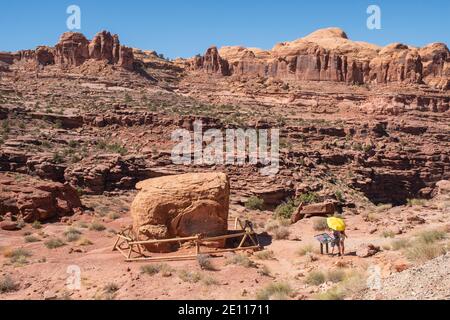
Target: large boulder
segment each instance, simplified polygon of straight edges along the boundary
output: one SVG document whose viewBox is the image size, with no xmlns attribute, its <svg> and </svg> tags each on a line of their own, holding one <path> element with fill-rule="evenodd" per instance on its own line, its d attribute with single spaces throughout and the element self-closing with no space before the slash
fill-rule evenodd
<svg viewBox="0 0 450 320">
<path fill-rule="evenodd" d="M 322 202 L 324 203 L 313 204 L 305 206 L 303 204 L 299 206 L 297 210 L 293 214 L 291 220 L 292 223 L 296 223 L 301 220 L 305 218 L 315 217 L 316 216 L 325 217 L 333 215 L 337 211 L 337 206 L 335 202 Z"/>
<path fill-rule="evenodd" d="M 199 235 L 214 236 L 226 234 L 228 227 L 228 222 L 230 187 L 229 180 L 226 174 L 220 173 L 193 173 L 188 174 L 150 179 L 137 184 L 139 192 L 131 206 L 131 212 L 133 220 L 133 229 L 139 240 L 162 239 Z M 162 245 L 147 245 L 146 249 L 153 252 L 165 252 L 173 250 L 175 244 L 164 244 Z"/>
</svg>

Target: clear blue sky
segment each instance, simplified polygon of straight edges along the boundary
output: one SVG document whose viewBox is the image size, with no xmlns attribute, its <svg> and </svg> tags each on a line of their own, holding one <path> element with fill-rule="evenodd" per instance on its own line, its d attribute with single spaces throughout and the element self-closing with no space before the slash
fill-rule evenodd
<svg viewBox="0 0 450 320">
<path fill-rule="evenodd" d="M 31 48 L 41 45 L 55 45 L 61 33 L 67 31 L 66 22 L 67 18 L 66 9 L 71 3 L 80 6 L 82 11 L 82 31 L 89 39 L 98 31 L 105 29 L 120 35 L 123 44 L 144 49 L 152 49 L 171 57 L 189 57 L 203 52 L 211 45 L 241 45 L 271 49 L 277 42 L 294 40 L 320 28 L 335 26 L 344 29 L 350 38 L 384 45 L 394 42 L 401 42 L 412 45 L 421 46 L 433 42 L 450 43 L 450 0 L 322 0 L 318 1 L 286 0 L 271 1 L 267 0 L 129 0 L 125 1 L 117 0 L 21 0 L 2 3 L 0 14 L 0 51 L 12 51 Z M 366 26 L 367 15 L 366 10 L 369 4 L 378 4 L 382 10 L 382 30 L 369 30 Z"/>
</svg>

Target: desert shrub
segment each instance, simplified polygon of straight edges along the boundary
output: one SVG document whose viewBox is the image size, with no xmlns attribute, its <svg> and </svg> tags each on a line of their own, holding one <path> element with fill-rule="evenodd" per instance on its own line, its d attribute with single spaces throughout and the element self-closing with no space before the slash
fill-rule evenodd
<svg viewBox="0 0 450 320">
<path fill-rule="evenodd" d="M 197 261 L 202 270 L 215 271 L 216 269 L 212 263 L 210 257 L 207 255 L 200 255 L 197 257 Z"/>
<path fill-rule="evenodd" d="M 271 232 L 279 228 L 280 226 L 279 221 L 274 220 L 270 220 L 265 224 L 265 228 L 266 232 Z"/>
<path fill-rule="evenodd" d="M 413 244 L 406 250 L 406 254 L 407 258 L 413 261 L 418 262 L 425 262 L 436 258 L 446 253 L 446 249 L 443 245 L 425 243 L 425 242 L 418 241 Z"/>
<path fill-rule="evenodd" d="M 345 292 L 339 287 L 334 287 L 322 293 L 320 293 L 316 296 L 317 300 L 332 301 L 336 301 L 343 300 L 345 297 Z"/>
<path fill-rule="evenodd" d="M 196 283 L 200 281 L 202 277 L 201 276 L 199 273 L 195 272 L 191 272 L 186 270 L 182 270 L 178 275 L 181 280 L 185 282 L 192 283 Z"/>
<path fill-rule="evenodd" d="M 308 254 L 309 253 L 313 253 L 314 251 L 314 249 L 312 245 L 306 245 L 301 247 L 297 250 L 297 254 L 301 256 L 304 256 Z"/>
<path fill-rule="evenodd" d="M 104 225 L 97 221 L 93 221 L 89 226 L 89 230 L 98 231 L 100 232 L 106 230 L 106 227 Z"/>
<path fill-rule="evenodd" d="M 82 233 L 82 232 L 75 228 L 72 227 L 70 228 L 64 232 L 64 236 L 65 236 L 67 241 L 70 242 L 78 241 L 79 240 Z"/>
<path fill-rule="evenodd" d="M 90 241 L 90 240 L 86 238 L 82 238 L 78 243 L 79 246 L 86 246 L 93 245 L 92 241 Z"/>
<path fill-rule="evenodd" d="M 50 239 L 44 242 L 44 245 L 49 249 L 55 249 L 61 247 L 65 245 L 65 242 L 58 238 L 52 238 L 54 239 Z"/>
<path fill-rule="evenodd" d="M 32 227 L 37 230 L 41 229 L 42 228 L 42 224 L 38 221 L 37 220 L 32 223 Z"/>
<path fill-rule="evenodd" d="M 293 291 L 292 287 L 287 283 L 283 282 L 281 283 L 273 283 L 269 285 L 263 289 L 258 292 L 256 296 L 257 300 L 287 300 L 292 293 Z"/>
<path fill-rule="evenodd" d="M 109 214 L 109 218 L 112 220 L 116 220 L 120 218 L 121 216 L 119 213 L 115 212 Z"/>
<path fill-rule="evenodd" d="M 380 216 L 376 213 L 372 212 L 366 212 L 362 214 L 362 217 L 365 222 L 375 222 L 380 220 Z"/>
<path fill-rule="evenodd" d="M 37 237 L 32 235 L 29 235 L 24 238 L 24 239 L 26 243 L 33 243 L 38 242 L 41 240 Z"/>
<path fill-rule="evenodd" d="M 284 227 L 279 227 L 273 231 L 273 235 L 276 240 L 284 240 L 288 239 L 290 235 L 290 231 L 288 228 Z"/>
<path fill-rule="evenodd" d="M 291 219 L 292 215 L 293 214 L 297 207 L 294 202 L 295 201 L 290 200 L 289 201 L 279 205 L 275 210 L 275 217 L 279 219 Z"/>
<path fill-rule="evenodd" d="M 271 272 L 268 266 L 266 265 L 262 265 L 262 266 L 259 270 L 258 268 L 258 272 L 260 275 L 269 277 L 271 276 Z"/>
<path fill-rule="evenodd" d="M 394 238 L 396 236 L 395 232 L 394 232 L 390 230 L 386 230 L 382 232 L 382 236 L 385 238 Z"/>
<path fill-rule="evenodd" d="M 265 251 L 261 251 L 254 254 L 255 258 L 259 260 L 273 260 L 274 258 L 274 252 L 270 250 L 263 250 Z"/>
<path fill-rule="evenodd" d="M 32 256 L 31 252 L 25 249 L 21 248 L 17 249 L 15 249 L 11 251 L 5 252 L 4 256 L 10 259 L 11 263 L 16 264 L 24 264 L 28 263 L 27 258 L 31 257 Z"/>
<path fill-rule="evenodd" d="M 297 198 L 296 203 L 301 204 L 299 203 L 307 204 L 311 204 L 316 203 L 319 201 L 319 197 L 316 193 L 312 192 L 308 192 L 301 195 Z"/>
<path fill-rule="evenodd" d="M 443 240 L 447 238 L 447 234 L 445 231 L 441 230 L 428 230 L 422 232 L 418 234 L 418 240 L 423 242 L 427 244 L 432 244 L 436 242 L 437 241 Z"/>
<path fill-rule="evenodd" d="M 313 271 L 309 273 L 306 278 L 305 281 L 308 285 L 311 285 L 318 286 L 322 284 L 326 281 L 326 277 L 324 273 L 320 271 Z"/>
<path fill-rule="evenodd" d="M 410 240 L 408 239 L 399 239 L 392 242 L 390 248 L 397 251 L 398 250 L 404 249 L 410 246 Z"/>
<path fill-rule="evenodd" d="M 202 279 L 202 283 L 206 285 L 207 286 L 215 286 L 220 284 L 218 280 L 212 277 L 208 276 L 209 277 L 205 277 Z"/>
<path fill-rule="evenodd" d="M 411 207 L 414 206 L 422 206 L 426 204 L 426 200 L 422 199 L 408 199 L 407 201 L 407 205 Z"/>
<path fill-rule="evenodd" d="M 337 269 L 335 270 L 331 270 L 327 272 L 327 277 L 326 275 L 327 280 L 332 282 L 334 283 L 338 283 L 344 280 L 346 276 L 346 273 L 342 270 Z"/>
<path fill-rule="evenodd" d="M 328 225 L 327 220 L 326 218 L 315 218 L 313 221 L 313 229 L 316 231 L 323 231 L 328 229 Z"/>
<path fill-rule="evenodd" d="M 19 287 L 15 282 L 10 276 L 6 276 L 0 279 L 0 293 L 7 293 L 17 291 Z"/>
<path fill-rule="evenodd" d="M 264 200 L 258 197 L 254 196 L 253 196 L 249 198 L 245 204 L 245 206 L 247 209 L 254 210 L 263 210 L 264 204 Z"/>
<path fill-rule="evenodd" d="M 166 264 L 153 264 L 149 265 L 146 265 L 141 267 L 141 273 L 146 274 L 150 276 L 153 276 L 160 273 L 164 276 L 166 276 L 172 272 L 172 270 L 170 266 Z"/>
<path fill-rule="evenodd" d="M 241 254 L 234 254 L 226 260 L 226 263 L 227 265 L 232 264 L 242 266 L 246 268 L 251 268 L 256 267 L 255 263 L 251 260 L 245 255 Z"/>
</svg>

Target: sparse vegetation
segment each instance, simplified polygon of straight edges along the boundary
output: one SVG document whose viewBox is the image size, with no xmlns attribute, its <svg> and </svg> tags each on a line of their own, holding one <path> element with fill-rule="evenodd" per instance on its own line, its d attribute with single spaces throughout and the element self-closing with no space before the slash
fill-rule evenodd
<svg viewBox="0 0 450 320">
<path fill-rule="evenodd" d="M 70 228 L 64 232 L 64 236 L 65 236 L 67 241 L 70 242 L 74 242 L 79 240 L 82 233 L 81 231 L 75 228 L 72 227 Z"/>
<path fill-rule="evenodd" d="M 284 240 L 288 239 L 290 235 L 290 231 L 288 228 L 284 227 L 279 227 L 273 231 L 273 235 L 276 240 Z"/>
<path fill-rule="evenodd" d="M 216 269 L 212 263 L 210 257 L 207 255 L 200 255 L 197 257 L 197 261 L 199 265 L 202 270 L 215 271 Z"/>
<path fill-rule="evenodd" d="M 273 260 L 274 258 L 274 252 L 270 250 L 263 250 L 265 251 L 261 251 L 254 254 L 255 258 L 259 260 Z"/>
<path fill-rule="evenodd" d="M 146 265 L 141 267 L 141 273 L 151 276 L 158 274 L 162 273 L 161 274 L 166 277 L 170 275 L 172 271 L 171 267 L 169 265 L 165 264 L 149 264 L 151 265 Z"/>
<path fill-rule="evenodd" d="M 89 226 L 89 230 L 93 231 L 97 231 L 100 232 L 106 230 L 106 227 L 104 225 L 97 221 L 93 221 Z"/>
<path fill-rule="evenodd" d="M 427 244 L 432 244 L 438 241 L 439 241 L 443 240 L 447 238 L 447 234 L 445 231 L 441 230 L 427 230 L 418 234 L 417 239 L 418 237 L 418 240 Z"/>
<path fill-rule="evenodd" d="M 185 282 L 191 283 L 195 283 L 199 282 L 202 278 L 200 274 L 196 272 L 191 272 L 186 270 L 182 270 L 178 275 L 181 280 Z"/>
<path fill-rule="evenodd" d="M 4 255 L 7 258 L 9 258 L 11 263 L 19 265 L 23 265 L 28 263 L 28 258 L 32 256 L 31 252 L 27 250 L 22 248 L 17 248 L 19 249 L 13 249 L 15 250 L 5 252 Z"/>
<path fill-rule="evenodd" d="M 410 246 L 410 244 L 411 244 L 409 239 L 397 239 L 399 240 L 392 241 L 390 247 L 393 250 L 397 251 L 403 249 L 404 249 Z"/>
<path fill-rule="evenodd" d="M 90 240 L 86 238 L 82 238 L 78 243 L 79 246 L 88 246 L 93 245 L 92 241 L 90 241 Z"/>
<path fill-rule="evenodd" d="M 289 201 L 278 206 L 275 211 L 275 217 L 279 219 L 291 219 L 292 215 L 297 207 L 296 207 L 294 202 L 293 200 L 289 200 Z"/>
<path fill-rule="evenodd" d="M 209 277 L 205 277 L 202 279 L 202 283 L 206 285 L 207 286 L 216 286 L 220 284 L 218 280 L 212 277 L 208 276 Z"/>
<path fill-rule="evenodd" d="M 297 254 L 301 256 L 305 256 L 309 253 L 313 253 L 314 251 L 314 249 L 312 245 L 306 245 L 301 247 L 297 250 Z"/>
<path fill-rule="evenodd" d="M 5 293 L 13 292 L 18 290 L 19 287 L 17 283 L 9 276 L 6 276 L 0 279 L 0 293 L 4 294 Z"/>
<path fill-rule="evenodd" d="M 438 244 L 433 244 L 425 243 L 421 241 L 416 241 L 406 250 L 406 254 L 407 258 L 413 261 L 423 263 L 429 260 L 434 259 L 446 253 L 446 247 L 442 245 Z"/>
<path fill-rule="evenodd" d="M 65 242 L 58 238 L 52 238 L 54 239 L 50 239 L 44 242 L 44 245 L 49 249 L 54 249 L 59 248 L 63 246 L 65 246 Z"/>
<path fill-rule="evenodd" d="M 33 243 L 41 241 L 39 238 L 33 235 L 26 235 L 24 239 L 26 243 Z"/>
<path fill-rule="evenodd" d="M 38 221 L 37 220 L 33 222 L 31 226 L 35 229 L 37 230 L 42 229 L 42 224 Z"/>
<path fill-rule="evenodd" d="M 426 204 L 426 200 L 422 199 L 407 199 L 407 205 L 411 207 L 416 206 L 424 206 Z"/>
<path fill-rule="evenodd" d="M 274 283 L 269 285 L 257 293 L 257 297 L 256 295 L 257 300 L 285 300 L 289 299 L 289 296 L 293 293 L 293 289 L 292 288 L 288 283 L 282 282 L 280 283 Z"/>
<path fill-rule="evenodd" d="M 247 255 L 241 254 L 235 254 L 233 255 L 227 259 L 226 263 L 227 265 L 232 264 L 242 266 L 246 268 L 251 268 L 256 267 L 255 263 L 246 256 Z"/>
<path fill-rule="evenodd" d="M 309 273 L 306 278 L 305 281 L 308 285 L 318 286 L 322 284 L 326 281 L 326 276 L 323 272 L 319 271 L 313 271 Z"/>
<path fill-rule="evenodd" d="M 394 238 L 396 236 L 395 232 L 394 232 L 391 230 L 386 230 L 382 232 L 382 236 L 385 238 Z"/>
<path fill-rule="evenodd" d="M 331 282 L 336 283 L 342 282 L 345 278 L 346 277 L 346 273 L 342 270 L 337 269 L 335 270 L 331 270 L 327 272 L 327 273 L 326 279 Z"/>
<path fill-rule="evenodd" d="M 254 210 L 263 210 L 264 206 L 264 200 L 258 197 L 254 196 L 252 196 L 246 201 L 245 206 L 247 209 Z"/>
</svg>

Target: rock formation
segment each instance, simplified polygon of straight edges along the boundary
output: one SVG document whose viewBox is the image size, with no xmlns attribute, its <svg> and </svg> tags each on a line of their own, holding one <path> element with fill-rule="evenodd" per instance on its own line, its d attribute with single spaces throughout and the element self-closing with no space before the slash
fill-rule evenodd
<svg viewBox="0 0 450 320">
<path fill-rule="evenodd" d="M 228 227 L 228 219 L 230 188 L 228 177 L 224 174 L 216 173 L 194 174 L 171 176 L 147 180 L 138 184 L 136 189 L 140 190 L 131 207 L 134 232 L 138 235 L 140 240 L 161 239 L 192 236 L 199 234 L 211 236 L 226 234 Z M 166 251 L 171 249 L 170 245 L 147 246 L 149 251 Z"/>
<path fill-rule="evenodd" d="M 304 38 L 289 42 L 279 43 L 270 51 L 251 48 L 237 47 L 224 47 L 218 51 L 215 47 L 210 48 L 204 56 L 194 58 L 189 62 L 194 69 L 201 69 L 208 73 L 254 77 L 268 77 L 285 80 L 308 81 L 324 81 L 341 82 L 352 84 L 422 83 L 424 82 L 437 88 L 448 89 L 450 82 L 450 52 L 446 45 L 441 43 L 435 43 L 420 49 L 398 43 L 389 45 L 383 48 L 366 43 L 350 41 L 342 30 L 335 28 L 330 28 L 317 31 Z"/>
<path fill-rule="evenodd" d="M 82 206 L 77 191 L 68 184 L 64 184 L 52 182 L 46 182 L 34 179 L 27 176 L 0 174 L 0 216 L 7 215 L 11 215 L 18 219 L 22 219 L 26 222 L 41 221 L 45 221 L 54 218 L 73 215 L 76 212 L 80 210 Z"/>
<path fill-rule="evenodd" d="M 50 47 L 41 46 L 33 50 L 25 50 L 14 53 L 0 53 L 0 62 L 10 65 L 19 60 L 28 60 L 35 61 L 42 66 L 53 65 L 55 64 L 65 68 L 76 67 L 82 65 L 89 60 L 105 61 L 109 64 L 118 66 L 131 71 L 134 69 L 134 62 L 133 49 L 120 45 L 119 37 L 106 31 L 102 31 L 95 35 L 91 42 L 82 33 L 71 32 L 67 32 L 62 35 L 54 48 Z"/>
</svg>

